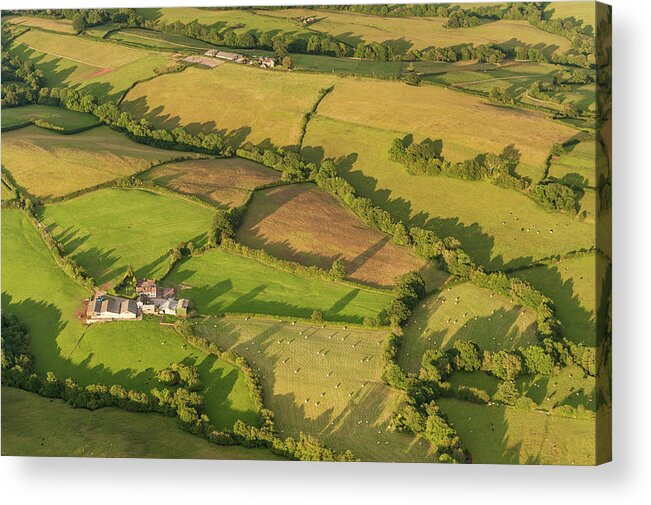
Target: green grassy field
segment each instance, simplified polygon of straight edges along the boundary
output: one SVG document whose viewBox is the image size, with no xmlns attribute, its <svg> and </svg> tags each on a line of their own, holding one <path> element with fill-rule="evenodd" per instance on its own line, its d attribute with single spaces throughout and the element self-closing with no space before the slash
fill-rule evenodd
<svg viewBox="0 0 651 505">
<path fill-rule="evenodd" d="M 318 326 L 229 318 L 209 319 L 195 327 L 196 333 L 240 354 L 257 370 L 262 382 L 265 402 L 275 413 L 275 425 L 281 435 L 297 437 L 300 432 L 316 435 L 324 444 L 341 452 L 349 448 L 358 457 L 366 461 L 436 461 L 432 448 L 426 441 L 390 430 L 392 411 L 401 398 L 401 393 L 385 386 L 380 379 L 380 345 L 386 335 L 386 331 L 367 331 L 329 327 L 323 329 Z"/>
<path fill-rule="evenodd" d="M 191 347 L 170 327 L 159 325 L 157 320 L 151 319 L 138 322 L 109 323 L 86 327 L 80 322 L 84 312 L 83 301 L 89 294 L 60 271 L 32 224 L 18 210 L 5 210 L 2 214 L 3 234 L 13 238 L 2 242 L 2 262 L 3 310 L 15 314 L 29 329 L 37 373 L 43 375 L 52 370 L 59 378 L 71 377 L 81 384 L 97 383 L 116 384 L 146 392 L 158 384 L 153 374 L 173 362 L 182 361 L 198 365 L 204 386 L 207 412 L 215 425 L 225 428 L 229 427 L 239 418 L 255 423 L 257 418 L 243 375 L 237 368 Z"/>
<path fill-rule="evenodd" d="M 536 29 L 527 22 L 503 20 L 482 24 L 474 28 L 447 29 L 443 27 L 448 19 L 442 18 L 412 17 L 408 18 L 383 17 L 358 13 L 295 8 L 291 9 L 263 11 L 257 11 L 268 16 L 287 19 L 305 17 L 314 17 L 318 20 L 310 25 L 308 29 L 328 34 L 354 47 L 360 42 L 381 42 L 391 46 L 399 54 L 411 49 L 425 49 L 432 46 L 445 47 L 468 43 L 479 44 L 494 44 L 507 48 L 512 48 L 518 45 L 529 46 L 541 45 L 544 53 L 550 54 L 556 50 L 564 52 L 571 48 L 568 39 Z"/>
<path fill-rule="evenodd" d="M 195 196 L 206 202 L 223 207 L 235 207 L 241 205 L 249 198 L 251 191 L 257 187 L 279 181 L 281 176 L 280 172 L 258 163 L 240 158 L 235 157 L 228 159 L 216 159 L 194 160 L 162 165 L 146 172 L 143 177 L 157 184 L 181 193 Z"/>
<path fill-rule="evenodd" d="M 41 105 L 28 105 L 19 107 L 2 108 L 2 129 L 13 129 L 36 123 L 40 126 L 65 133 L 71 133 L 100 124 L 100 121 L 94 116 L 90 114 L 69 110 L 64 108 Z"/>
<path fill-rule="evenodd" d="M 595 345 L 595 327 L 597 272 L 597 260 L 595 255 L 586 255 L 575 258 L 566 259 L 554 264 L 516 272 L 515 276 L 524 279 L 554 301 L 557 315 L 562 324 L 565 336 L 572 341 L 585 343 L 587 345 Z"/>
<path fill-rule="evenodd" d="M 17 184 L 33 195 L 42 198 L 63 196 L 86 188 L 141 171 L 154 164 L 181 156 L 189 157 L 194 154 L 155 148 L 134 142 L 123 135 L 103 126 L 71 135 L 66 135 L 33 126 L 29 126 L 21 129 L 3 133 L 2 140 L 3 168 L 10 172 Z"/>
<path fill-rule="evenodd" d="M 596 184 L 596 178 L 597 176 L 595 162 L 596 151 L 595 140 L 587 141 L 577 143 L 565 148 L 565 153 L 559 157 L 552 160 L 549 171 L 549 177 L 559 180 L 566 184 L 582 188 L 587 187 L 594 188 Z"/>
<path fill-rule="evenodd" d="M 221 9 L 217 10 L 203 9 L 191 7 L 181 7 L 179 8 L 141 8 L 137 9 L 138 14 L 149 20 L 158 20 L 169 24 L 177 21 L 186 24 L 196 21 L 201 24 L 222 30 L 227 28 L 232 30 L 236 33 L 242 33 L 252 31 L 258 34 L 271 31 L 275 33 L 281 31 L 286 33 L 301 34 L 308 38 L 312 33 L 291 21 L 269 16 L 264 12 L 259 12 L 252 10 L 243 10 L 237 9 L 229 10 Z"/>
<path fill-rule="evenodd" d="M 595 421 L 591 419 L 580 420 L 547 415 L 540 411 L 526 411 L 499 405 L 486 406 L 454 399 L 438 399 L 442 412 L 446 414 L 472 456 L 473 463 L 494 464 L 546 464 L 569 465 L 595 465 Z"/>
<path fill-rule="evenodd" d="M 27 27 L 32 27 L 41 28 L 47 30 L 71 34 L 75 33 L 73 29 L 71 20 L 63 19 L 52 19 L 27 16 L 3 16 L 3 23 Z"/>
<path fill-rule="evenodd" d="M 138 28 L 128 28 L 113 32 L 108 35 L 107 39 L 134 45 L 145 48 L 180 51 L 185 50 L 203 50 L 216 47 L 211 44 L 188 37 L 180 35 L 157 32 Z"/>
<path fill-rule="evenodd" d="M 511 349 L 520 345 L 529 345 L 537 342 L 535 331 L 535 313 L 516 304 L 505 298 L 466 282 L 445 289 L 440 293 L 423 300 L 413 313 L 405 328 L 400 347 L 399 362 L 403 368 L 411 372 L 418 371 L 424 351 L 433 348 L 450 348 L 457 339 L 474 340 L 482 349 L 489 350 Z"/>
<path fill-rule="evenodd" d="M 169 250 L 180 241 L 191 241 L 200 246 L 206 242 L 213 215 L 209 208 L 182 198 L 144 190 L 111 188 L 97 191 L 66 201 L 46 207 L 43 211 L 43 221 L 54 236 L 64 247 L 66 254 L 70 255 L 86 269 L 99 285 L 110 283 L 124 273 L 129 265 L 133 265 L 139 277 L 157 278 L 166 272 Z"/>
<path fill-rule="evenodd" d="M 256 192 L 247 207 L 245 215 L 237 235 L 237 241 L 254 248 L 263 248 L 276 257 L 329 269 L 334 261 L 338 259 L 344 262 L 347 277 L 358 282 L 379 286 L 392 286 L 397 276 L 413 270 L 421 271 L 424 277 L 432 281 L 430 287 L 438 287 L 448 277 L 441 272 L 428 274 L 432 269 L 425 260 L 417 256 L 408 248 L 395 245 L 389 237 L 367 225 L 329 193 L 311 184 L 295 184 Z M 328 216 L 330 226 L 323 226 L 322 216 Z"/>
<path fill-rule="evenodd" d="M 182 262 L 166 277 L 166 282 L 185 288 L 182 292 L 184 297 L 190 298 L 200 314 L 221 314 L 225 312 L 239 312 L 310 318 L 313 311 L 318 310 L 322 312 L 325 320 L 355 323 L 362 323 L 365 316 L 373 317 L 389 304 L 391 297 L 390 292 L 380 292 L 338 283 L 305 277 L 271 267 L 257 261 L 217 249 Z"/>
<path fill-rule="evenodd" d="M 405 136 L 409 118 L 402 118 L 404 131 L 387 129 L 324 118 L 319 114 L 310 121 L 303 145 L 303 154 L 309 161 L 331 156 L 340 160 L 339 171 L 356 189 L 360 195 L 370 198 L 375 204 L 390 212 L 393 216 L 413 225 L 427 227 L 442 236 L 453 236 L 460 240 L 463 247 L 478 263 L 491 268 L 529 264 L 531 260 L 564 253 L 592 245 L 594 240 L 593 227 L 564 214 L 547 212 L 524 195 L 513 191 L 499 188 L 487 182 L 468 182 L 446 177 L 410 176 L 402 165 L 388 159 L 388 149 L 393 139 Z M 432 109 L 432 117 L 423 116 L 412 124 L 433 125 L 436 115 Z M 469 137 L 478 145 L 482 140 L 472 136 L 485 134 L 466 124 L 474 133 L 463 141 L 467 146 Z M 455 149 L 444 140 L 443 155 Z M 515 148 L 525 157 L 525 146 L 515 143 Z M 355 110 L 355 105 L 345 99 L 339 106 L 343 112 L 346 102 Z M 361 119 L 372 121 L 375 115 L 368 112 Z M 473 156 L 470 146 L 467 150 L 466 158 Z M 430 135 L 433 140 L 447 135 Z M 502 138 L 499 145 L 511 142 Z M 495 146 L 486 146 L 487 150 L 496 150 Z M 319 109 L 327 104 L 328 95 Z M 454 124 L 460 120 L 453 115 Z M 493 133 L 500 136 L 512 133 Z M 377 109 L 374 114 L 385 114 Z M 414 140 L 420 141 L 422 134 Z M 402 108 L 409 108 L 407 102 Z"/>
<path fill-rule="evenodd" d="M 526 375 L 516 379 L 516 387 L 520 392 L 533 400 L 539 409 L 549 410 L 562 405 L 570 405 L 574 407 L 583 406 L 592 411 L 596 409 L 595 388 L 595 378 L 587 376 L 581 368 L 577 366 L 564 367 L 560 372 L 550 376 L 537 375 L 533 376 Z M 480 389 L 492 396 L 496 392 L 500 379 L 483 372 L 454 372 L 448 380 L 451 384 L 468 386 Z"/>
<path fill-rule="evenodd" d="M 312 107 L 317 98 L 319 90 L 330 86 L 338 79 L 334 76 L 300 73 L 268 71 L 236 64 L 225 64 L 210 70 L 189 68 L 182 72 L 164 75 L 136 86 L 128 93 L 122 107 L 137 117 L 145 117 L 158 127 L 171 128 L 181 125 L 192 131 L 217 131 L 225 135 L 229 144 L 238 145 L 244 142 L 263 145 L 273 144 L 278 147 L 297 145 L 299 139 L 301 119 Z"/>
<path fill-rule="evenodd" d="M 138 80 L 145 79 L 156 75 L 154 69 L 164 66 L 170 59 L 162 54 L 95 40 L 90 37 L 80 37 L 36 30 L 31 30 L 16 38 L 10 49 L 11 53 L 31 62 L 44 73 L 47 85 L 52 88 L 65 86 L 90 92 L 102 100 L 117 99 Z"/>
<path fill-rule="evenodd" d="M 235 460 L 242 459 L 271 460 L 282 459 L 263 449 L 247 449 L 237 446 L 219 446 L 183 431 L 178 427 L 175 420 L 156 414 L 133 413 L 111 408 L 97 410 L 75 409 L 58 400 L 53 400 L 22 390 L 4 387 L 2 391 L 2 456 L 88 457 L 195 459 Z"/>
</svg>

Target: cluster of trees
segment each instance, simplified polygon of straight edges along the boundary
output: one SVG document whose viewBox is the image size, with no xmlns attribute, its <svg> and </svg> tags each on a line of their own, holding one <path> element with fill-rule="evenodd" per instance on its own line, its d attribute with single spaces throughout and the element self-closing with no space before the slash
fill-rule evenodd
<svg viewBox="0 0 651 505">
<path fill-rule="evenodd" d="M 99 8 L 93 9 L 38 9 L 26 11 L 11 11 L 16 14 L 21 15 L 36 16 L 57 19 L 67 19 L 72 21 L 72 27 L 78 33 L 82 33 L 85 29 L 95 26 L 107 23 L 112 23 L 131 26 L 140 26 L 144 24 L 144 18 L 137 14 L 136 10 L 131 8 L 121 8 L 111 11 Z"/>
<path fill-rule="evenodd" d="M 574 215 L 578 210 L 577 194 L 573 189 L 563 184 L 555 182 L 544 181 L 533 186 L 528 194 L 534 201 L 546 209 L 552 211 L 562 212 Z"/>
<path fill-rule="evenodd" d="M 443 162 L 442 152 L 442 140 L 434 141 L 426 139 L 420 143 L 412 142 L 408 145 L 405 145 L 405 139 L 395 138 L 389 149 L 389 159 L 402 163 L 410 174 L 417 175 L 435 175 L 441 172 L 441 166 Z"/>
<path fill-rule="evenodd" d="M 489 101 L 499 104 L 510 105 L 515 105 L 515 99 L 509 95 L 507 91 L 495 86 L 491 90 L 488 95 Z"/>
<path fill-rule="evenodd" d="M 209 238 L 211 245 L 216 246 L 221 244 L 226 239 L 234 239 L 238 225 L 235 213 L 229 210 L 218 209 L 215 213 L 212 223 Z"/>
<path fill-rule="evenodd" d="M 263 164 L 269 167 L 282 172 L 282 180 L 288 182 L 300 182 L 308 180 L 311 171 L 315 169 L 314 164 L 305 164 L 297 153 L 280 149 L 276 151 L 268 149 L 261 151 L 255 148 L 248 149 L 237 149 L 236 154 L 240 157 L 252 160 Z"/>
<path fill-rule="evenodd" d="M 172 363 L 169 367 L 159 370 L 156 375 L 157 379 L 163 384 L 167 386 L 180 386 L 186 388 L 190 391 L 199 391 L 204 387 L 200 379 L 198 368 L 194 366 L 189 366 L 182 363 Z"/>
<path fill-rule="evenodd" d="M 425 283 L 421 275 L 417 271 L 412 271 L 401 275 L 397 278 L 393 292 L 393 299 L 385 310 L 388 319 L 392 327 L 396 328 L 404 324 L 411 314 L 418 301 L 426 296 L 426 290 Z"/>
<path fill-rule="evenodd" d="M 6 47 L 7 44 L 3 43 L 3 48 L 1 54 L 1 78 L 2 82 L 1 91 L 1 107 L 10 107 L 33 103 L 38 95 L 38 91 L 44 84 L 45 80 L 43 72 L 35 68 L 33 63 L 23 60 L 19 57 L 10 54 Z"/>
<path fill-rule="evenodd" d="M 476 47 L 472 44 L 463 44 L 459 45 L 446 47 L 432 47 L 422 51 L 417 49 L 411 49 L 404 55 L 400 59 L 407 61 L 432 61 L 451 62 L 472 60 L 476 60 L 493 64 L 502 62 L 510 53 L 504 49 L 490 44 L 483 44 Z"/>
<path fill-rule="evenodd" d="M 18 319 L 14 314 L 6 312 L 6 308 L 0 316 L 0 330 L 2 345 L 1 365 L 2 375 L 2 385 L 17 387 L 24 376 L 29 376 L 32 372 L 33 366 L 33 362 L 30 350 L 31 340 L 27 329 Z"/>
<path fill-rule="evenodd" d="M 465 11 L 460 9 L 449 12 L 448 16 L 448 20 L 443 26 L 446 28 L 461 28 L 474 27 L 480 25 L 480 19 L 476 16 L 472 14 L 469 14 Z"/>
<path fill-rule="evenodd" d="M 353 57 L 367 59 L 378 61 L 389 61 L 393 60 L 395 56 L 392 47 L 381 43 L 373 42 L 361 42 L 356 46 Z"/>
</svg>

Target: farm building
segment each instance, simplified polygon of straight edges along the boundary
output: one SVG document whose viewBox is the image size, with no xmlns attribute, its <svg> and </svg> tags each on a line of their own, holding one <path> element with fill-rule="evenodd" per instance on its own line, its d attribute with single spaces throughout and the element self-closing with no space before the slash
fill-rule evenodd
<svg viewBox="0 0 651 505">
<path fill-rule="evenodd" d="M 136 301 L 130 299 L 111 296 L 97 292 L 93 297 L 88 304 L 87 313 L 87 318 L 88 322 L 92 322 L 102 320 L 135 320 L 139 314 L 139 309 Z"/>
<path fill-rule="evenodd" d="M 136 285 L 136 293 L 139 295 L 143 295 L 148 297 L 153 298 L 157 297 L 158 289 L 156 284 L 154 280 L 148 279 L 138 279 Z"/>
<path fill-rule="evenodd" d="M 236 62 L 244 60 L 244 56 L 240 54 L 212 49 L 208 49 L 204 54 L 204 55 L 215 58 L 223 59 L 228 61 L 232 61 Z"/>
<path fill-rule="evenodd" d="M 176 309 L 176 313 L 179 317 L 180 316 L 184 317 L 188 315 L 189 301 L 188 299 L 179 299 L 178 304 Z"/>
</svg>

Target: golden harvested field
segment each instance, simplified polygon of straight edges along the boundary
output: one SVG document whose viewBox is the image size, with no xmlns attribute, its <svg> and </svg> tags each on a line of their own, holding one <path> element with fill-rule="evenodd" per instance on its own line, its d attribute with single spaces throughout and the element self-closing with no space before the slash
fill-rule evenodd
<svg viewBox="0 0 651 505">
<path fill-rule="evenodd" d="M 569 252 L 584 247 L 591 247 L 594 242 L 594 227 L 564 214 L 547 212 L 523 194 L 497 187 L 487 182 L 468 182 L 442 176 L 410 176 L 401 164 L 389 160 L 387 152 L 392 140 L 405 135 L 405 131 L 389 130 L 333 120 L 317 115 L 310 121 L 303 144 L 303 153 L 309 159 L 319 159 L 324 156 L 342 159 L 338 170 L 360 193 L 396 217 L 414 225 L 427 227 L 442 236 L 453 236 L 460 240 L 467 252 L 480 264 L 494 268 L 527 264 L 532 260 Z M 470 145 L 481 143 L 481 138 L 469 137 L 464 141 Z M 366 114 L 366 122 L 371 122 L 374 115 Z M 473 154 L 469 152 L 458 157 L 470 158 Z M 427 126 L 427 118 L 423 117 L 420 124 Z M 444 141 L 443 155 L 449 152 Z M 420 142 L 421 134 L 415 140 Z"/>
<path fill-rule="evenodd" d="M 594 2 L 585 1 L 583 2 L 550 2 L 545 9 L 545 14 L 549 16 L 552 19 L 570 17 L 583 22 L 584 25 L 590 25 L 594 28 L 596 24 L 596 6 Z"/>
<path fill-rule="evenodd" d="M 188 127 L 193 132 L 201 131 L 206 132 L 217 131 L 226 135 L 229 142 L 234 145 L 246 142 L 258 145 L 293 146 L 299 142 L 301 119 L 312 107 L 318 96 L 319 90 L 330 86 L 338 79 L 333 76 L 314 74 L 268 71 L 236 64 L 224 64 L 210 70 L 189 68 L 182 72 L 164 75 L 137 85 L 128 93 L 122 106 L 137 117 L 145 117 L 158 127 L 172 128 L 180 125 Z"/>
<path fill-rule="evenodd" d="M 443 155 L 450 160 L 459 161 L 484 152 L 499 153 L 510 144 L 521 153 L 518 172 L 535 180 L 542 172 L 546 157 L 552 144 L 566 141 L 575 134 L 576 130 L 548 120 L 546 113 L 495 106 L 481 98 L 436 86 L 425 85 L 420 87 L 407 86 L 403 83 L 359 78 L 346 78 L 337 83 L 334 90 L 324 98 L 318 109 L 320 115 L 347 122 L 383 129 L 396 131 L 443 140 Z"/>
<path fill-rule="evenodd" d="M 433 284 L 439 286 L 447 277 L 441 272 L 431 272 L 425 260 L 416 256 L 407 248 L 394 245 L 388 236 L 369 227 L 355 215 L 344 207 L 329 193 L 311 184 L 296 184 L 256 192 L 248 206 L 246 214 L 237 236 L 239 242 L 255 248 L 263 248 L 276 257 L 329 269 L 335 260 L 342 260 L 345 264 L 347 277 L 358 282 L 379 286 L 391 286 L 396 276 L 411 270 L 422 271 L 424 277 L 431 278 Z"/>
<path fill-rule="evenodd" d="M 62 19 L 53 19 L 25 16 L 12 16 L 2 20 L 5 22 L 11 24 L 29 27 L 35 27 L 65 33 L 75 34 L 75 33 L 72 27 L 72 23 L 70 20 Z"/>
<path fill-rule="evenodd" d="M 505 349 L 511 349 L 520 345 L 526 346 L 537 343 L 535 327 L 536 312 L 513 303 L 507 298 L 494 294 L 490 291 L 466 282 L 448 288 L 422 301 L 414 311 L 404 331 L 401 343 L 399 359 L 400 365 L 409 372 L 418 372 L 424 351 L 432 348 L 441 349 L 452 347 L 454 341 L 461 339 L 475 341 L 482 349 L 494 351 Z"/>
<path fill-rule="evenodd" d="M 8 170 L 19 185 L 35 196 L 42 198 L 61 196 L 143 170 L 152 165 L 181 155 L 192 156 L 192 154 L 160 149 L 136 143 L 104 126 L 71 135 L 64 135 L 34 126 L 29 126 L 24 128 L 3 133 L 2 140 L 3 168 Z"/>
<path fill-rule="evenodd" d="M 532 26 L 526 21 L 502 20 L 484 23 L 479 26 L 471 28 L 447 29 L 443 27 L 448 18 L 429 18 L 425 17 L 393 18 L 349 12 L 339 12 L 327 10 L 299 9 L 257 11 L 265 15 L 289 19 L 314 16 L 317 20 L 308 29 L 328 34 L 354 47 L 360 42 L 377 42 L 386 43 L 401 53 L 411 48 L 422 50 L 432 46 L 443 47 L 472 43 L 476 45 L 487 44 L 496 44 L 509 49 L 519 45 L 528 46 L 544 46 L 543 51 L 549 54 L 555 50 L 566 51 L 570 48 L 569 40 L 559 35 L 547 33 Z"/>
<path fill-rule="evenodd" d="M 336 328 L 331 326 L 325 328 L 299 323 L 295 325 L 258 319 L 246 320 L 228 317 L 216 319 L 207 319 L 195 326 L 196 334 L 215 342 L 224 349 L 232 349 L 244 356 L 261 378 L 264 394 L 264 403 L 275 412 L 275 425 L 281 435 L 297 437 L 300 432 L 317 436 L 325 445 L 342 452 L 348 449 L 364 461 L 410 461 L 415 462 L 436 461 L 434 450 L 428 442 L 390 429 L 393 410 L 403 394 L 382 384 L 380 359 L 381 344 L 386 336 L 386 330 L 374 331 Z"/>
<path fill-rule="evenodd" d="M 151 180 L 156 184 L 167 187 L 175 191 L 185 194 L 193 195 L 207 202 L 226 207 L 235 207 L 244 203 L 254 188 L 280 180 L 281 174 L 277 171 L 260 164 L 239 158 L 215 159 L 192 160 L 176 163 L 165 164 L 155 168 L 145 174 L 145 178 Z"/>
</svg>

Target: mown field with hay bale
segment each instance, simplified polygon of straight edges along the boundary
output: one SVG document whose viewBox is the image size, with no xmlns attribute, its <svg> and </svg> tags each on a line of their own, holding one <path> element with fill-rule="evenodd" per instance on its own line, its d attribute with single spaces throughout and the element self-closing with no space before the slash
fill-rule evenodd
<svg viewBox="0 0 651 505">
<path fill-rule="evenodd" d="M 3 133 L 3 167 L 10 172 L 17 184 L 36 197 L 45 198 L 59 197 L 144 170 L 150 166 L 180 156 L 189 157 L 198 156 L 193 154 L 155 148 L 147 145 L 139 144 L 104 126 L 71 135 L 66 135 L 33 126 L 29 126 L 21 129 Z"/>
<path fill-rule="evenodd" d="M 3 456 L 89 457 L 108 458 L 118 458 L 135 457 L 139 458 L 237 460 L 241 459 L 270 460 L 283 459 L 263 449 L 245 449 L 239 446 L 219 446 L 198 438 L 180 429 L 175 420 L 156 414 L 133 413 L 111 408 L 106 408 L 94 411 L 73 408 L 60 400 L 51 400 L 29 392 L 13 388 L 2 388 Z"/>
<path fill-rule="evenodd" d="M 254 248 L 263 248 L 272 255 L 284 259 L 318 267 L 328 270 L 336 260 L 343 261 L 347 278 L 359 282 L 380 286 L 392 286 L 397 276 L 412 270 L 420 271 L 431 283 L 432 287 L 438 287 L 448 277 L 427 264 L 425 260 L 416 256 L 410 249 L 393 244 L 389 237 L 371 228 L 340 203 L 334 196 L 311 184 L 296 184 L 256 192 L 248 206 L 237 236 L 237 241 Z M 330 224 L 324 227 L 321 216 L 328 216 Z"/>
<path fill-rule="evenodd" d="M 279 147 L 296 146 L 299 140 L 303 115 L 308 112 L 316 101 L 320 90 L 331 86 L 338 78 L 323 75 L 266 71 L 237 64 L 225 64 L 209 70 L 190 67 L 182 72 L 164 75 L 152 80 L 138 84 L 128 93 L 122 105 L 137 118 L 144 117 L 157 127 L 171 129 L 180 125 L 193 132 L 219 132 L 226 136 L 227 141 L 233 145 L 246 143 Z"/>
<path fill-rule="evenodd" d="M 380 377 L 380 360 L 381 344 L 386 336 L 386 331 L 371 331 L 328 326 L 324 328 L 314 325 L 282 323 L 271 321 L 223 318 L 218 320 L 208 319 L 195 326 L 195 332 L 226 349 L 232 349 L 246 358 L 261 378 L 265 402 L 275 413 L 275 424 L 281 435 L 297 437 L 300 432 L 317 434 L 324 443 L 340 452 L 350 449 L 364 461 L 382 461 L 419 462 L 435 461 L 435 450 L 428 442 L 392 429 L 392 411 L 403 395 L 383 384 Z"/>
<path fill-rule="evenodd" d="M 159 278 L 168 270 L 170 249 L 179 243 L 191 241 L 198 247 L 207 242 L 213 214 L 210 208 L 182 198 L 147 190 L 110 188 L 92 192 L 73 199 L 45 207 L 42 217 L 44 223 L 57 241 L 61 243 L 66 253 L 76 260 L 95 280 L 99 286 L 114 282 L 125 273 L 129 265 L 133 266 L 138 277 Z M 147 216 L 146 225 L 141 224 L 142 216 Z"/>
<path fill-rule="evenodd" d="M 374 290 L 364 287 L 307 277 L 267 265 L 259 261 L 217 249 L 181 262 L 164 281 L 180 288 L 184 297 L 192 299 L 199 313 L 217 315 L 233 312 L 275 315 L 285 317 L 311 318 L 314 311 L 320 312 L 325 321 L 335 321 L 362 324 L 365 318 L 373 318 L 388 305 L 391 299 L 391 292 Z"/>
<path fill-rule="evenodd" d="M 245 203 L 252 191 L 258 187 L 279 181 L 281 176 L 279 172 L 258 163 L 239 158 L 215 159 L 192 160 L 162 165 L 152 169 L 143 174 L 143 178 L 151 181 L 157 185 L 166 187 L 180 193 L 196 196 L 204 201 L 222 207 L 236 207 Z"/>
<path fill-rule="evenodd" d="M 423 354 L 429 349 L 444 349 L 452 347 L 456 340 L 471 340 L 477 343 L 482 349 L 495 351 L 538 343 L 535 328 L 536 313 L 531 310 L 514 303 L 510 299 L 494 294 L 490 291 L 466 282 L 451 286 L 423 300 L 415 310 L 404 330 L 399 355 L 399 363 L 406 371 L 417 372 L 420 367 Z"/>
</svg>

